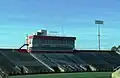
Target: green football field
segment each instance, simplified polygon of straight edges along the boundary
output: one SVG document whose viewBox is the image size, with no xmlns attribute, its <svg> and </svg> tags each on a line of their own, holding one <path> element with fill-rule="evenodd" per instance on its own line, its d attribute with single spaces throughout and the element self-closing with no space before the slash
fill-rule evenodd
<svg viewBox="0 0 120 78">
<path fill-rule="evenodd" d="M 83 72 L 79 73 L 63 73 L 51 74 L 47 74 L 33 75 L 27 75 L 25 76 L 26 75 L 22 76 L 12 76 L 8 78 L 111 78 L 111 72 L 89 72 L 81 73 Z"/>
</svg>

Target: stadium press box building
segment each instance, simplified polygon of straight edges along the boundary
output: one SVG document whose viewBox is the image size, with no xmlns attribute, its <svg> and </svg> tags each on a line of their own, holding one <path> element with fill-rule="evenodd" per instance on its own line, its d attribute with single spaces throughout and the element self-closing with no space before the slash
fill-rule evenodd
<svg viewBox="0 0 120 78">
<path fill-rule="evenodd" d="M 31 51 L 39 52 L 37 51 L 73 51 L 75 47 L 75 43 L 76 37 L 70 37 L 56 36 L 50 36 L 47 34 L 47 30 L 42 30 L 40 31 L 39 31 L 33 35 L 32 36 L 28 36 L 28 49 L 29 53 Z"/>
</svg>

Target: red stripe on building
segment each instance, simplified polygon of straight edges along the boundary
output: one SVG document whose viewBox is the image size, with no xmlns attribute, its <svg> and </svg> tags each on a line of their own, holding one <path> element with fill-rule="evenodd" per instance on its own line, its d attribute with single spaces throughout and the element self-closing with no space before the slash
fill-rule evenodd
<svg viewBox="0 0 120 78">
<path fill-rule="evenodd" d="M 32 39 L 33 37 L 34 36 L 29 36 L 29 39 Z"/>
<path fill-rule="evenodd" d="M 29 36 L 30 39 L 35 38 L 45 39 L 56 40 L 66 39 L 69 40 L 76 40 L 76 37 L 64 37 L 52 36 L 37 36 L 33 35 L 35 36 Z"/>
<path fill-rule="evenodd" d="M 29 52 L 25 49 L 19 49 L 17 51 L 22 53 L 26 53 Z"/>
</svg>

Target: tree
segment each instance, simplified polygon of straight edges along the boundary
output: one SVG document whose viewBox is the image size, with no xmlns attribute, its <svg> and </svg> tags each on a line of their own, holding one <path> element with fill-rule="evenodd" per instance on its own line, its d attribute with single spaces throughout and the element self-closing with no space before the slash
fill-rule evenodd
<svg viewBox="0 0 120 78">
<path fill-rule="evenodd" d="M 119 49 L 115 46 L 114 46 L 110 49 L 113 51 L 117 51 Z"/>
<path fill-rule="evenodd" d="M 120 53 L 120 44 L 117 48 L 117 49 Z"/>
</svg>

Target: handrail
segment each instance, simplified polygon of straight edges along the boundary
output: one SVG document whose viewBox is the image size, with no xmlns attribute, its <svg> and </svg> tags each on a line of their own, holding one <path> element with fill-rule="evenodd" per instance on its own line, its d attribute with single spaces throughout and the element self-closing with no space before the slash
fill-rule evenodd
<svg viewBox="0 0 120 78">
<path fill-rule="evenodd" d="M 48 68 L 49 69 L 54 72 L 54 69 L 49 66 L 39 59 L 34 55 L 32 53 L 28 53 L 38 61 Z"/>
</svg>

